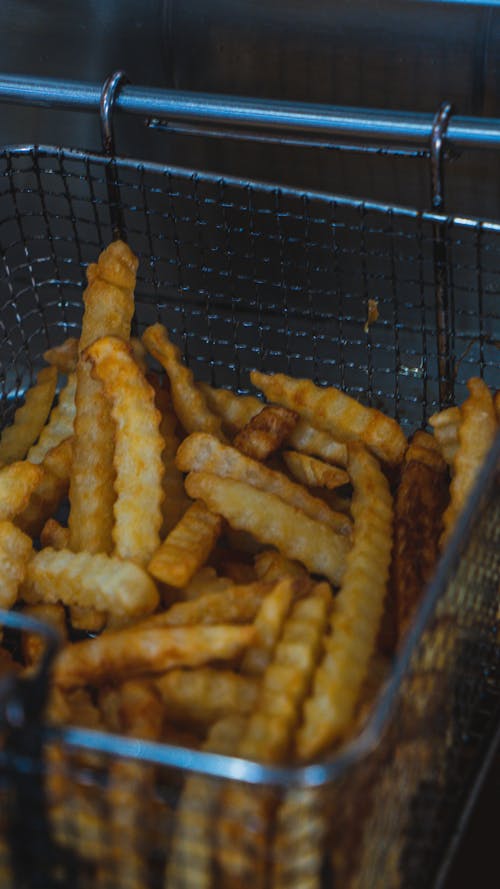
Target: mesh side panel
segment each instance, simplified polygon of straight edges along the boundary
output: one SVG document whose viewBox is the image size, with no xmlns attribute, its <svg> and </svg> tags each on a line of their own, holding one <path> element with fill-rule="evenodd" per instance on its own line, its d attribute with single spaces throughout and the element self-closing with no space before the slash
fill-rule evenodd
<svg viewBox="0 0 500 889">
<path fill-rule="evenodd" d="M 138 329 L 160 318 L 173 332 L 198 377 L 245 391 L 249 388 L 248 370 L 282 371 L 336 385 L 400 418 L 408 428 L 421 425 L 438 404 L 438 386 L 432 220 L 420 214 L 214 178 L 118 163 L 123 216 L 130 243 L 141 259 L 137 297 Z M 111 237 L 104 162 L 100 159 L 30 153 L 4 156 L 0 162 L 0 239 L 3 248 L 1 352 L 10 371 L 1 388 L 5 399 L 17 397 L 44 349 L 79 328 L 84 268 Z M 490 385 L 500 385 L 497 334 L 499 319 L 498 300 L 499 234 L 478 223 L 448 219 L 444 228 L 449 257 L 449 285 L 452 314 L 451 344 L 457 361 L 457 397 L 463 397 L 466 378 L 481 373 Z M 365 333 L 368 299 L 377 300 L 379 318 Z"/>
</svg>

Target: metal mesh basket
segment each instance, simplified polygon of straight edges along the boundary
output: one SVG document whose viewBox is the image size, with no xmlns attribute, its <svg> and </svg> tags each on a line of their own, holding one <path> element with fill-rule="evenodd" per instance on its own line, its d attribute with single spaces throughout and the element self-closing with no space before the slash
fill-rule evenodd
<svg viewBox="0 0 500 889">
<path fill-rule="evenodd" d="M 423 426 L 445 396 L 465 397 L 465 380 L 480 374 L 492 388 L 500 387 L 500 226 L 281 188 L 79 152 L 30 147 L 6 151 L 0 156 L 0 239 L 2 250 L 0 337 L 2 422 L 11 417 L 46 348 L 79 331 L 85 268 L 112 237 L 108 185 L 111 170 L 121 223 L 140 262 L 136 301 L 137 330 L 159 319 L 168 326 L 197 377 L 242 392 L 249 391 L 249 370 L 281 371 L 335 385 L 398 418 L 407 432 Z M 158 887 L 218 887 L 224 885 L 213 852 L 217 820 L 222 812 L 244 836 L 245 856 L 234 864 L 234 886 L 363 889 L 431 886 L 450 836 L 499 721 L 497 614 L 500 573 L 500 445 L 498 441 L 373 714 L 361 734 L 333 759 L 306 767 L 271 769 L 231 758 L 73 729 L 54 730 L 44 725 L 34 693 L 20 716 L 7 695 L 0 727 L 0 883 L 5 886 Z M 445 342 L 436 319 L 436 288 L 444 295 L 447 318 Z M 377 299 L 379 319 L 365 330 L 368 299 Z M 445 366 L 454 372 L 442 385 Z"/>
</svg>

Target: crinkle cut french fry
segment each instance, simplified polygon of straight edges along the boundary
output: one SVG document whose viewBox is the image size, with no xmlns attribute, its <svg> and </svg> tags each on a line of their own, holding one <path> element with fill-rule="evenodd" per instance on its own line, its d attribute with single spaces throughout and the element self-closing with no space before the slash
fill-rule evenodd
<svg viewBox="0 0 500 889">
<path fill-rule="evenodd" d="M 166 328 L 160 324 L 155 324 L 147 328 L 143 335 L 143 342 L 150 353 L 165 369 L 170 381 L 172 399 L 175 411 L 183 427 L 188 433 L 200 430 L 207 431 L 222 438 L 221 423 L 219 417 L 210 410 L 203 395 L 194 382 L 192 371 L 183 364 L 179 348 L 170 341 Z"/>
<path fill-rule="evenodd" d="M 76 388 L 76 374 L 72 373 L 69 377 L 65 386 L 60 392 L 57 405 L 52 410 L 47 424 L 43 429 L 37 443 L 29 449 L 27 459 L 33 463 L 41 463 L 49 451 L 73 435 L 76 410 L 75 400 Z"/>
<path fill-rule="evenodd" d="M 146 572 L 136 564 L 102 554 L 74 553 L 67 550 L 58 551 L 47 548 L 36 553 L 28 566 L 22 590 L 22 598 L 29 603 L 43 602 L 50 603 L 61 602 L 70 606 L 88 607 L 109 611 L 116 620 L 131 620 L 152 612 L 157 607 L 159 598 L 155 584 Z"/>
<path fill-rule="evenodd" d="M 349 483 L 349 476 L 344 470 L 333 466 L 309 455 L 298 452 L 290 451 L 284 451 L 282 455 L 286 466 L 297 481 L 300 483 L 310 487 L 324 487 L 330 490 L 334 490 L 337 488 Z"/>
<path fill-rule="evenodd" d="M 272 874 L 269 885 L 274 889 L 321 889 L 322 883 L 321 875 L 326 837 L 329 829 L 328 802 L 323 788 L 303 788 L 297 787 L 286 791 L 284 800 L 279 806 L 274 819 L 274 834 L 271 861 Z"/>
<path fill-rule="evenodd" d="M 206 728 L 226 716 L 236 714 L 248 714 L 255 704 L 258 692 L 258 684 L 255 679 L 237 674 L 233 671 L 203 667 L 195 670 L 173 670 L 156 680 L 156 685 L 165 704 L 170 720 L 177 721 L 184 725 L 202 727 Z"/>
<path fill-rule="evenodd" d="M 39 467 L 26 461 L 19 461 L 0 469 L 0 520 L 6 520 L 17 519 L 28 504 L 32 494 L 43 478 L 43 470 Z"/>
<path fill-rule="evenodd" d="M 233 436 L 245 426 L 258 414 L 262 411 L 264 405 L 261 400 L 252 396 L 244 396 L 238 395 L 227 389 L 215 388 L 204 382 L 200 382 L 197 386 L 203 395 L 210 409 L 221 418 L 224 431 L 229 435 Z"/>
<path fill-rule="evenodd" d="M 188 601 L 175 603 L 168 609 L 147 619 L 136 625 L 136 629 L 141 631 L 152 628 L 197 625 L 207 625 L 231 623 L 243 623 L 253 620 L 263 600 L 273 588 L 273 584 L 261 581 L 243 585 L 234 584 L 225 591 L 208 593 Z"/>
<path fill-rule="evenodd" d="M 16 410 L 13 424 L 3 429 L 0 440 L 0 464 L 10 463 L 24 459 L 32 445 L 37 441 L 48 417 L 55 396 L 57 381 L 57 369 L 53 367 L 45 367 L 38 373 L 35 385 L 26 391 L 24 404 Z"/>
<path fill-rule="evenodd" d="M 25 605 L 23 608 L 23 614 L 50 625 L 56 630 L 60 638 L 61 644 L 67 640 L 67 635 L 66 616 L 64 607 L 60 604 L 42 604 L 33 605 Z M 42 636 L 36 633 L 26 633 L 22 635 L 21 643 L 21 647 L 24 663 L 28 666 L 32 666 L 38 663 L 42 655 L 45 648 L 45 642 Z"/>
<path fill-rule="evenodd" d="M 26 575 L 27 564 L 34 553 L 31 539 L 9 521 L 0 521 L 0 608 L 7 610 L 14 605 L 18 597 L 19 588 Z"/>
<path fill-rule="evenodd" d="M 214 830 L 216 809 L 220 794 L 220 782 L 205 778 L 194 776 L 187 779 L 177 808 L 172 849 L 166 872 L 165 889 L 210 889 L 213 885 L 213 872 L 212 863 L 214 843 Z M 278 582 L 262 603 L 254 624 L 256 639 L 245 653 L 240 670 L 242 675 L 261 676 L 271 659 L 293 599 L 293 584 L 289 578 Z M 236 751 L 247 721 L 239 715 L 233 715 L 214 723 L 202 748 L 207 751 L 230 755 Z"/>
<path fill-rule="evenodd" d="M 69 337 L 62 343 L 45 351 L 42 356 L 48 364 L 53 366 L 62 373 L 67 374 L 73 373 L 76 369 L 78 360 L 79 344 L 79 340 L 73 337 Z"/>
<path fill-rule="evenodd" d="M 48 518 L 52 517 L 65 497 L 68 491 L 72 461 L 72 439 L 66 439 L 47 453 L 39 466 L 32 465 L 39 472 L 39 478 L 26 505 L 15 519 L 16 524 L 24 531 L 34 537 L 38 536 Z"/>
<path fill-rule="evenodd" d="M 301 510 L 310 518 L 327 525 L 340 534 L 349 534 L 353 523 L 344 515 L 333 512 L 322 500 L 314 497 L 301 486 L 292 481 L 282 473 L 272 470 L 239 452 L 236 448 L 222 444 L 213 436 L 202 433 L 195 433 L 184 440 L 177 453 L 176 461 L 178 468 L 185 472 L 209 472 L 225 478 L 246 483 L 254 488 L 270 494 L 276 495 L 283 501 Z M 262 538 L 255 534 L 258 540 Z"/>
<path fill-rule="evenodd" d="M 348 468 L 354 490 L 352 505 L 354 524 L 353 547 L 348 555 L 341 588 L 335 600 L 331 621 L 332 634 L 324 640 L 325 654 L 315 673 L 312 691 L 304 706 L 304 720 L 297 733 L 296 748 L 300 759 L 310 759 L 344 736 L 351 725 L 357 703 L 374 649 L 384 605 L 391 556 L 393 509 L 389 485 L 376 460 L 360 443 L 350 443 Z"/>
<path fill-rule="evenodd" d="M 276 550 L 271 549 L 264 550 L 256 555 L 254 561 L 255 571 L 259 579 L 266 581 L 275 581 L 283 577 L 288 576 L 299 579 L 306 585 L 312 582 L 308 574 L 300 563 L 287 558 Z"/>
<path fill-rule="evenodd" d="M 43 548 L 50 547 L 56 550 L 69 549 L 69 529 L 63 526 L 56 519 L 49 518 L 46 522 L 40 534 L 40 541 Z"/>
<path fill-rule="evenodd" d="M 115 482 L 116 498 L 113 509 L 115 521 L 112 534 L 116 555 L 145 566 L 159 545 L 159 533 L 162 521 L 161 504 L 163 493 L 161 487 L 163 468 L 161 458 L 163 444 L 159 430 L 160 416 L 154 404 L 154 392 L 132 357 L 130 345 L 115 337 L 103 337 L 92 344 L 84 354 L 93 364 L 92 374 L 99 379 L 110 405 L 115 428 L 115 444 L 113 461 L 116 474 Z"/>
<path fill-rule="evenodd" d="M 433 429 L 434 435 L 444 458 L 449 465 L 452 465 L 458 448 L 458 431 L 461 417 L 459 407 L 453 406 L 437 413 L 430 417 L 429 423 Z"/>
<path fill-rule="evenodd" d="M 194 775 L 187 778 L 175 813 L 175 828 L 172 840 L 172 846 L 165 875 L 164 889 L 210 889 L 214 886 L 212 862 L 213 854 L 213 831 L 220 791 L 220 782 L 214 779 Z M 203 746 L 204 751 L 226 755 L 233 754 L 244 729 L 245 719 L 238 715 L 231 715 L 219 721 L 213 725 Z"/>
<path fill-rule="evenodd" d="M 63 689 L 89 684 L 98 685 L 108 681 L 128 679 L 181 667 L 195 667 L 213 661 L 234 660 L 253 642 L 255 632 L 252 626 L 213 625 L 188 627 L 156 627 L 137 633 L 133 628 L 114 632 L 106 632 L 98 637 L 78 642 L 64 649 L 56 658 L 54 679 Z"/>
<path fill-rule="evenodd" d="M 191 472 L 186 478 L 186 490 L 193 499 L 202 499 L 210 510 L 223 515 L 234 528 L 250 532 L 263 543 L 275 546 L 287 556 L 300 562 L 310 571 L 324 576 L 337 586 L 344 572 L 346 556 L 350 548 L 350 543 L 347 537 L 337 534 L 327 525 L 312 519 L 299 509 L 288 504 L 274 494 L 255 489 L 246 483 L 204 472 Z"/>
<path fill-rule="evenodd" d="M 443 515 L 449 499 L 446 463 L 437 448 L 432 436 L 423 433 L 415 435 L 407 450 L 395 499 L 394 534 L 394 543 L 391 567 L 390 602 L 396 622 L 398 640 L 402 639 L 425 587 L 432 577 L 439 555 L 439 540 L 442 529 Z"/>
<path fill-rule="evenodd" d="M 161 386 L 157 375 L 151 373 L 146 376 L 155 391 L 155 404 L 161 415 L 160 432 L 163 442 L 162 460 L 163 464 L 163 477 L 162 484 L 164 496 L 162 504 L 162 510 L 163 522 L 160 534 L 162 541 L 181 519 L 191 502 L 185 493 L 183 476 L 175 463 L 175 456 L 181 440 L 177 432 L 178 421 L 173 409 L 169 392 Z"/>
<path fill-rule="evenodd" d="M 256 460 L 264 461 L 279 448 L 295 427 L 299 418 L 296 413 L 280 406 L 273 405 L 264 407 L 236 436 L 233 443 L 236 448 L 248 456 Z"/>
<path fill-rule="evenodd" d="M 406 449 L 406 438 L 398 423 L 375 409 L 365 407 L 349 396 L 334 387 L 320 388 L 310 380 L 294 379 L 282 374 L 267 375 L 253 370 L 251 376 L 252 383 L 258 388 L 262 390 L 269 401 L 276 402 L 296 411 L 310 423 L 327 431 L 336 439 L 342 441 L 361 440 L 381 459 L 389 463 L 400 463 Z"/>
<path fill-rule="evenodd" d="M 444 529 L 441 541 L 442 547 L 446 543 L 464 506 L 493 441 L 497 430 L 497 420 L 492 396 L 484 381 L 479 378 L 471 378 L 467 384 L 469 396 L 461 408 L 461 420 L 458 432 L 459 445 L 453 460 L 453 475 L 450 487 L 450 503 L 444 514 L 443 521 Z"/>
<path fill-rule="evenodd" d="M 74 456 L 70 489 L 70 507 L 69 522 L 71 547 L 74 551 L 101 552 L 110 553 L 112 549 L 113 505 L 115 500 L 113 459 L 114 451 L 114 427 L 109 407 L 100 383 L 91 377 L 91 367 L 81 356 L 84 350 L 99 337 L 110 335 L 128 340 L 134 307 L 134 291 L 138 260 L 125 243 L 116 240 L 102 252 L 96 265 L 90 265 L 87 271 L 88 285 L 83 297 L 85 305 L 80 342 L 80 357 L 77 369 L 76 412 L 74 428 Z"/>
<path fill-rule="evenodd" d="M 205 383 L 197 384 L 205 397 L 210 408 L 221 417 L 224 431 L 230 436 L 234 435 L 255 417 L 263 409 L 263 402 L 252 396 L 241 396 L 225 389 L 214 388 Z M 296 450 L 316 456 L 328 462 L 342 466 L 347 465 L 347 449 L 344 443 L 338 442 L 329 434 L 323 430 L 316 428 L 300 418 L 295 427 L 291 432 L 286 440 L 287 445 Z"/>
<path fill-rule="evenodd" d="M 158 580 L 175 587 L 185 587 L 198 570 L 204 565 L 213 549 L 222 530 L 222 518 L 208 511 L 203 503 L 195 502 L 189 507 L 173 530 L 154 553 L 147 570 Z"/>
<path fill-rule="evenodd" d="M 281 761 L 290 749 L 295 728 L 299 721 L 301 708 L 320 653 L 322 639 L 328 623 L 328 615 L 333 593 L 327 583 L 315 585 L 311 595 L 297 601 L 284 625 L 282 637 L 278 643 L 272 660 L 265 672 L 256 706 L 249 719 L 237 748 L 237 755 L 269 764 Z M 266 793 L 255 793 L 255 789 L 233 784 L 223 792 L 216 839 L 217 859 L 224 880 L 233 881 L 238 885 L 264 886 L 267 863 L 266 847 L 269 840 L 269 799 Z"/>
<path fill-rule="evenodd" d="M 210 593 L 223 592 L 233 587 L 234 583 L 229 577 L 219 576 L 216 571 L 212 566 L 203 566 L 193 577 L 182 591 L 182 600 L 191 600 Z"/>
</svg>

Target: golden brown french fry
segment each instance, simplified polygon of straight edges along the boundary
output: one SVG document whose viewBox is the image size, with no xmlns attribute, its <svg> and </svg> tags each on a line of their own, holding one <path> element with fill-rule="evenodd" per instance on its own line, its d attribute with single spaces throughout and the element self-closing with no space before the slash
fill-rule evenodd
<svg viewBox="0 0 500 889">
<path fill-rule="evenodd" d="M 282 638 L 278 643 L 272 660 L 265 672 L 256 706 L 249 718 L 237 748 L 237 755 L 269 764 L 281 761 L 289 751 L 305 697 L 321 650 L 321 643 L 328 621 L 328 615 L 332 600 L 332 592 L 327 583 L 315 585 L 311 594 L 296 603 L 284 625 Z M 267 863 L 266 847 L 269 842 L 269 801 L 266 794 L 256 794 L 253 788 L 232 784 L 223 792 L 216 839 L 217 861 L 222 873 L 222 880 L 228 879 L 239 885 L 264 886 Z"/>
<path fill-rule="evenodd" d="M 147 362 L 147 351 L 141 339 L 137 337 L 130 337 L 130 344 L 133 356 L 142 373 L 146 376 L 148 371 Z"/>
<path fill-rule="evenodd" d="M 266 375 L 254 370 L 251 374 L 252 383 L 264 392 L 269 401 L 276 402 L 296 411 L 310 423 L 329 432 L 335 439 L 346 442 L 354 440 L 361 440 L 381 459 L 387 462 L 396 464 L 401 462 L 406 448 L 406 438 L 398 423 L 375 409 L 365 407 L 355 400 L 334 387 L 321 388 L 309 380 L 296 379 L 280 374 Z"/>
<path fill-rule="evenodd" d="M 27 458 L 30 462 L 41 464 L 49 451 L 73 435 L 76 410 L 75 402 L 76 384 L 76 374 L 72 373 L 69 377 L 65 387 L 60 392 L 57 405 L 52 409 L 47 425 L 43 428 L 38 442 L 29 449 Z"/>
<path fill-rule="evenodd" d="M 221 418 L 223 430 L 232 437 L 245 426 L 258 414 L 262 411 L 264 405 L 261 400 L 252 396 L 245 396 L 237 395 L 228 389 L 215 388 L 203 382 L 197 384 L 211 411 Z"/>
<path fill-rule="evenodd" d="M 62 343 L 45 351 L 42 356 L 49 365 L 53 366 L 62 373 L 67 374 L 73 373 L 76 369 L 78 360 L 79 340 L 73 337 L 69 337 Z"/>
<path fill-rule="evenodd" d="M 138 633 L 133 628 L 114 632 L 106 632 L 100 636 L 67 646 L 57 657 L 54 670 L 54 681 L 64 689 L 89 684 L 98 685 L 105 682 L 128 679 L 155 673 L 163 673 L 170 669 L 181 667 L 196 667 L 212 661 L 234 660 L 252 643 L 255 633 L 253 626 L 212 625 L 214 626 L 172 627 L 154 628 Z"/>
<path fill-rule="evenodd" d="M 206 728 L 224 717 L 235 714 L 247 714 L 253 709 L 258 693 L 258 684 L 255 679 L 239 675 L 233 671 L 206 667 L 193 670 L 173 670 L 158 678 L 155 683 L 165 705 L 170 719 L 191 727 Z"/>
<path fill-rule="evenodd" d="M 195 599 L 202 595 L 218 592 L 223 592 L 233 587 L 234 583 L 229 577 L 219 576 L 216 570 L 211 566 L 204 566 L 194 575 L 190 581 L 182 591 L 182 600 L 188 600 Z"/>
<path fill-rule="evenodd" d="M 348 469 L 354 489 L 352 508 L 354 523 L 353 547 L 349 554 L 340 591 L 336 597 L 331 619 L 332 634 L 324 639 L 325 653 L 315 673 L 311 696 L 305 701 L 304 720 L 297 733 L 296 750 L 300 759 L 310 759 L 345 735 L 350 726 L 374 649 L 384 604 L 391 556 L 393 508 L 389 485 L 376 459 L 370 455 L 362 444 L 354 442 L 349 445 L 349 458 Z"/>
<path fill-rule="evenodd" d="M 460 423 L 460 408 L 453 406 L 431 416 L 429 420 L 429 423 L 433 429 L 435 438 L 439 445 L 442 455 L 448 464 L 452 466 L 458 447 L 458 431 Z"/>
<path fill-rule="evenodd" d="M 0 521 L 0 608 L 7 610 L 14 605 L 18 597 L 19 588 L 26 575 L 27 564 L 33 555 L 33 547 L 31 539 L 9 521 Z"/>
<path fill-rule="evenodd" d="M 195 502 L 188 509 L 174 528 L 153 555 L 147 570 L 158 580 L 175 587 L 185 587 L 200 568 L 204 565 L 213 549 L 222 529 L 222 518 L 212 513 L 200 502 Z"/>
<path fill-rule="evenodd" d="M 155 324 L 147 328 L 143 335 L 143 341 L 147 349 L 154 358 L 159 361 L 167 372 L 170 382 L 172 399 L 175 411 L 184 429 L 188 432 L 203 430 L 222 437 L 220 418 L 209 409 L 204 397 L 194 382 L 192 371 L 185 366 L 182 361 L 179 348 L 170 341 L 166 328 L 160 324 Z"/>
<path fill-rule="evenodd" d="M 191 472 L 186 479 L 186 490 L 193 499 L 202 499 L 210 510 L 224 516 L 232 527 L 250 532 L 263 543 L 275 546 L 287 556 L 300 562 L 310 571 L 327 577 L 333 584 L 338 585 L 342 577 L 345 565 L 346 556 L 350 548 L 349 538 L 336 533 L 324 523 L 312 519 L 299 509 L 281 500 L 277 495 L 256 489 L 245 483 L 206 472 Z"/>
<path fill-rule="evenodd" d="M 349 475 L 343 470 L 333 466 L 309 455 L 293 451 L 284 451 L 282 455 L 285 463 L 290 472 L 298 482 L 307 486 L 314 487 L 324 487 L 330 490 L 334 490 L 337 488 L 349 483 Z"/>
<path fill-rule="evenodd" d="M 312 581 L 308 574 L 299 562 L 289 559 L 276 550 L 272 549 L 266 549 L 256 555 L 254 561 L 255 571 L 259 579 L 270 582 L 275 581 L 287 576 L 301 580 L 306 585 Z"/>
<path fill-rule="evenodd" d="M 56 550 L 69 549 L 69 529 L 63 526 L 56 519 L 49 518 L 46 522 L 40 533 L 40 541 L 43 548 L 50 547 Z"/>
<path fill-rule="evenodd" d="M 173 409 L 169 392 L 160 385 L 157 375 L 148 373 L 148 380 L 155 391 L 155 404 L 161 415 L 160 432 L 163 442 L 162 460 L 163 464 L 163 477 L 162 484 L 164 496 L 162 507 L 163 522 L 160 534 L 162 541 L 177 524 L 185 513 L 191 502 L 185 493 L 183 476 L 175 463 L 175 456 L 180 443 L 180 439 L 177 430 L 178 421 Z"/>
<path fill-rule="evenodd" d="M 38 552 L 29 563 L 22 589 L 22 597 L 27 602 L 63 603 L 70 606 L 88 607 L 108 611 L 116 620 L 127 621 L 152 612 L 157 607 L 159 599 L 155 584 L 145 571 L 136 564 L 103 554 L 75 553 L 68 551 L 47 548 Z"/>
<path fill-rule="evenodd" d="M 236 436 L 233 443 L 236 448 L 248 456 L 256 460 L 264 461 L 281 446 L 283 442 L 291 433 L 297 424 L 299 418 L 297 413 L 286 408 L 274 405 L 265 407 L 243 427 Z"/>
<path fill-rule="evenodd" d="M 121 241 L 115 241 L 102 252 L 96 265 L 90 265 L 87 271 L 88 285 L 83 297 L 85 305 L 80 342 L 80 357 L 77 369 L 76 412 L 74 431 L 74 455 L 70 488 L 70 509 L 69 522 L 71 550 L 110 553 L 112 549 L 113 507 L 115 498 L 113 457 L 114 451 L 114 427 L 108 403 L 103 393 L 100 382 L 91 378 L 91 367 L 81 356 L 84 350 L 99 337 L 110 335 L 128 340 L 134 307 L 134 292 L 138 261 L 128 246 Z"/>
<path fill-rule="evenodd" d="M 161 510 L 163 465 L 161 459 L 163 444 L 159 430 L 160 416 L 154 404 L 154 392 L 133 358 L 130 346 L 122 340 L 109 336 L 98 339 L 83 353 L 82 358 L 90 360 L 93 366 L 92 373 L 102 384 L 105 395 L 110 402 L 112 419 L 115 425 L 115 443 L 114 456 L 116 501 L 113 508 L 115 522 L 112 532 L 116 555 L 145 567 L 160 544 L 159 532 L 162 522 Z"/>
<path fill-rule="evenodd" d="M 272 470 L 239 452 L 236 448 L 221 443 L 216 437 L 202 433 L 195 433 L 184 440 L 177 453 L 176 461 L 178 468 L 185 472 L 209 472 L 225 478 L 246 483 L 254 488 L 279 497 L 282 501 L 302 511 L 310 518 L 327 525 L 340 534 L 349 534 L 353 523 L 343 514 L 334 513 L 322 500 L 313 496 L 301 486 L 292 481 L 282 473 Z M 263 540 L 258 535 L 254 535 L 259 540 Z"/>
<path fill-rule="evenodd" d="M 43 476 L 43 469 L 26 461 L 19 461 L 0 469 L 0 520 L 10 520 L 18 517 L 29 502 L 30 498 Z"/>
<path fill-rule="evenodd" d="M 2 430 L 0 441 L 0 464 L 7 464 L 24 459 L 32 445 L 37 441 L 47 420 L 55 396 L 57 381 L 57 369 L 53 367 L 46 367 L 39 371 L 35 385 L 26 391 L 24 404 L 17 409 L 14 418 L 13 424 Z"/>
<path fill-rule="evenodd" d="M 47 519 L 52 517 L 65 497 L 68 491 L 72 459 L 72 439 L 66 439 L 47 453 L 39 466 L 33 466 L 40 474 L 27 503 L 15 520 L 16 524 L 24 531 L 34 537 L 39 535 Z"/>
<path fill-rule="evenodd" d="M 484 381 L 479 378 L 471 378 L 467 384 L 469 396 L 462 406 L 460 412 L 461 416 L 458 433 L 459 445 L 453 460 L 453 475 L 450 487 L 450 502 L 443 516 L 444 531 L 441 540 L 441 547 L 445 545 L 465 504 L 486 456 L 493 442 L 497 428 L 496 414 L 492 396 Z"/>
<path fill-rule="evenodd" d="M 67 635 L 66 616 L 64 607 L 60 604 L 43 604 L 25 605 L 23 608 L 23 614 L 33 618 L 49 625 L 56 630 L 59 635 L 62 644 L 67 640 Z M 36 665 L 39 661 L 45 648 L 45 641 L 39 634 L 33 633 L 26 633 L 22 635 L 21 644 L 21 649 L 25 665 L 29 667 Z"/>
<path fill-rule="evenodd" d="M 407 450 L 395 499 L 394 532 L 394 542 L 391 569 L 390 602 L 396 623 L 397 639 L 402 640 L 424 590 L 432 576 L 439 556 L 439 541 L 442 528 L 443 514 L 449 500 L 447 466 L 433 437 L 424 433 L 416 433 Z"/>
<path fill-rule="evenodd" d="M 223 429 L 228 435 L 233 436 L 255 417 L 262 410 L 263 404 L 259 399 L 252 396 L 239 396 L 228 390 L 214 388 L 205 383 L 199 383 L 198 386 L 205 397 L 210 408 L 221 417 Z M 347 450 L 345 444 L 335 440 L 332 436 L 323 430 L 314 427 L 301 418 L 286 440 L 287 445 L 295 450 L 310 454 L 337 465 L 343 466 L 347 465 Z"/>
</svg>

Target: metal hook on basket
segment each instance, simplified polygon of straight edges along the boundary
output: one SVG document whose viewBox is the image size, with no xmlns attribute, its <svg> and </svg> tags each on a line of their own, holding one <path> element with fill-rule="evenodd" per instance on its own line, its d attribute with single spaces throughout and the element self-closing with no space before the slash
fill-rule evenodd
<svg viewBox="0 0 500 889">
<path fill-rule="evenodd" d="M 124 233 L 125 229 L 122 209 L 120 203 L 120 192 L 116 166 L 114 158 L 115 154 L 115 146 L 113 120 L 113 109 L 119 91 L 123 85 L 130 82 L 128 76 L 122 71 L 118 71 L 108 76 L 103 85 L 100 101 L 100 111 L 101 133 L 103 152 L 111 160 L 106 169 L 106 176 L 112 231 L 114 240 L 120 239 L 125 240 Z"/>
<path fill-rule="evenodd" d="M 432 208 L 437 211 L 444 209 L 444 151 L 446 135 L 453 109 L 451 103 L 443 102 L 434 118 L 431 132 L 430 145 L 431 177 L 431 192 Z"/>
</svg>

